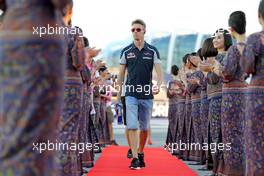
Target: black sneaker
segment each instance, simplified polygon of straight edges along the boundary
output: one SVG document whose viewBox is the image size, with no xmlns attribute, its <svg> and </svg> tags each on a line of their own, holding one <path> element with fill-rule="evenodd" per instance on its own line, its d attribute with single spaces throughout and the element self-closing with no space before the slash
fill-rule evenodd
<svg viewBox="0 0 264 176">
<path fill-rule="evenodd" d="M 138 153 L 138 158 L 140 163 L 140 167 L 143 168 L 145 167 L 144 157 L 144 153 Z"/>
<path fill-rule="evenodd" d="M 131 160 L 131 165 L 129 167 L 130 169 L 134 170 L 138 170 L 142 167 L 140 167 L 140 163 L 138 158 L 133 158 L 132 162 Z"/>
<path fill-rule="evenodd" d="M 133 158 L 132 151 L 130 148 L 127 153 L 127 158 L 130 158 L 128 159 Z"/>
</svg>

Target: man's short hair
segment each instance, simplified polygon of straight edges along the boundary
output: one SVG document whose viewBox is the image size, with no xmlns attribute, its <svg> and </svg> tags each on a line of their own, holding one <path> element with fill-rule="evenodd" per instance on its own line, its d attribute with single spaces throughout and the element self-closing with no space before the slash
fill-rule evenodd
<svg viewBox="0 0 264 176">
<path fill-rule="evenodd" d="M 146 25 L 144 21 L 140 19 L 135 19 L 137 20 L 132 21 L 132 25 L 136 24 L 140 24 L 141 25 L 145 28 L 146 28 Z"/>
</svg>

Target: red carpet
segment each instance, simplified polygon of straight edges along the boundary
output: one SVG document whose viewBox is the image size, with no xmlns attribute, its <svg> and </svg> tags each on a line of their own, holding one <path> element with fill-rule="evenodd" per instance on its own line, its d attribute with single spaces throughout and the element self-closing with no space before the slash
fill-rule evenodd
<svg viewBox="0 0 264 176">
<path fill-rule="evenodd" d="M 89 172 L 87 176 L 197 176 L 197 174 L 189 168 L 181 161 L 177 159 L 162 148 L 146 148 L 144 152 L 145 156 L 146 168 L 139 170 L 131 170 L 127 167 L 130 165 L 130 159 L 126 158 L 128 147 L 120 147 L 112 146 L 104 149 L 103 153 L 97 161 L 94 168 Z"/>
</svg>

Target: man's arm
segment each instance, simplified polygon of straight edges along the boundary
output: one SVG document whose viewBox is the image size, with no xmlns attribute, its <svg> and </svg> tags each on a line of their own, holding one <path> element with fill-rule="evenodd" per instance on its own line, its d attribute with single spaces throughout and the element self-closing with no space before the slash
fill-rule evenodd
<svg viewBox="0 0 264 176">
<path fill-rule="evenodd" d="M 157 91 L 155 89 L 157 88 L 153 89 L 155 90 L 153 93 L 156 94 L 158 94 L 162 85 L 163 81 L 163 74 L 161 66 L 161 60 L 160 55 L 157 49 L 155 48 L 153 49 L 155 50 L 154 57 L 154 64 L 155 70 L 157 74 L 157 84 L 158 88 Z"/>
<path fill-rule="evenodd" d="M 157 79 L 158 83 L 157 82 L 158 86 L 161 86 L 163 82 L 163 74 L 161 66 L 161 64 L 154 64 L 154 65 L 157 75 L 158 81 Z"/>
<path fill-rule="evenodd" d="M 116 90 L 120 91 L 118 92 L 118 96 L 117 97 L 119 102 L 121 95 L 122 91 L 122 87 L 124 80 L 126 68 L 126 65 L 122 64 L 120 64 L 119 68 L 119 72 L 117 84 Z"/>
<path fill-rule="evenodd" d="M 163 74 L 162 70 L 161 65 L 160 63 L 155 63 L 154 65 L 157 75 L 157 77 L 158 81 L 157 79 L 158 92 L 155 94 L 158 94 L 160 90 L 161 85 L 162 87 L 163 79 Z"/>
<path fill-rule="evenodd" d="M 119 64 L 120 63 L 119 69 L 119 73 L 117 83 L 117 87 L 115 89 L 119 91 L 117 95 L 117 97 L 118 103 L 120 101 L 121 97 L 123 84 L 125 75 L 126 67 L 126 63 L 127 65 L 125 54 L 123 50 L 121 53 Z"/>
</svg>

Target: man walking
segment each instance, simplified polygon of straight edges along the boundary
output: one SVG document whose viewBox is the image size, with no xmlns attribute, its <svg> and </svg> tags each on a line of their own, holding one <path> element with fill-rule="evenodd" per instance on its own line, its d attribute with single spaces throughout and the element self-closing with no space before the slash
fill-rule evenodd
<svg viewBox="0 0 264 176">
<path fill-rule="evenodd" d="M 162 83 L 162 77 L 161 62 L 158 50 L 153 46 L 145 42 L 144 38 L 146 31 L 146 26 L 143 20 L 138 19 L 133 21 L 131 31 L 133 35 L 133 43 L 123 49 L 121 53 L 120 64 L 119 76 L 118 83 L 119 88 L 122 89 L 122 84 L 124 80 L 125 71 L 127 70 L 127 78 L 125 87 L 126 115 L 128 135 L 130 140 L 130 145 L 132 152 L 133 158 L 129 167 L 132 169 L 139 169 L 145 167 L 144 156 L 143 152 L 146 142 L 148 136 L 148 132 L 150 127 L 150 121 L 153 105 L 153 94 L 158 94 Z M 157 74 L 158 82 L 154 89 L 152 82 L 152 73 L 154 66 Z M 118 100 L 120 100 L 120 95 L 122 90 L 121 89 L 118 96 Z M 140 129 L 140 136 L 137 132 L 138 128 Z"/>
</svg>

